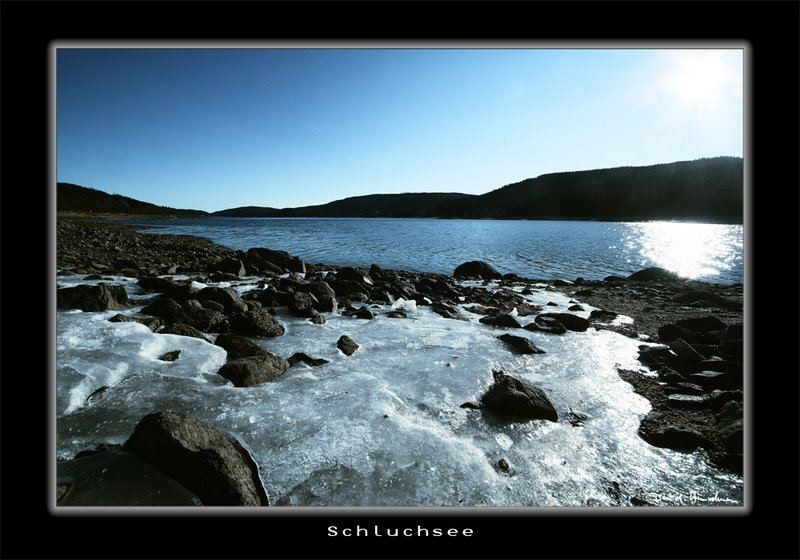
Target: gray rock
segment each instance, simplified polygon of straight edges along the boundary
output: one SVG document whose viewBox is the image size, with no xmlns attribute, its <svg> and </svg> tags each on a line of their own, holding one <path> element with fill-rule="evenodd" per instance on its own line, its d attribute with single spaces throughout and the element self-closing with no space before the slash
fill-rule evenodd
<svg viewBox="0 0 800 560">
<path fill-rule="evenodd" d="M 688 343 L 679 337 L 669 344 L 669 348 L 680 358 L 689 362 L 697 363 L 703 360 L 703 356 L 698 352 Z"/>
<path fill-rule="evenodd" d="M 288 370 L 290 366 L 287 360 L 266 352 L 265 355 L 244 357 L 226 362 L 217 373 L 229 380 L 237 387 L 249 387 L 276 380 Z"/>
<path fill-rule="evenodd" d="M 477 278 L 488 279 L 501 278 L 502 275 L 490 265 L 484 261 L 469 261 L 458 266 L 452 275 L 457 278 Z"/>
<path fill-rule="evenodd" d="M 124 286 L 117 284 L 101 284 L 92 285 L 80 285 L 73 287 L 57 289 L 57 309 L 79 309 L 86 312 L 127 309 L 130 305 Z"/>
<path fill-rule="evenodd" d="M 240 358 L 249 357 L 265 357 L 268 353 L 257 344 L 248 338 L 236 334 L 225 333 L 218 336 L 214 344 L 226 350 L 227 354 L 227 360 L 232 361 Z"/>
<path fill-rule="evenodd" d="M 337 348 L 341 351 L 348 356 L 352 355 L 359 347 L 351 338 L 343 334 L 337 341 Z"/>
<path fill-rule="evenodd" d="M 546 352 L 539 348 L 528 339 L 524 337 L 508 334 L 504 334 L 497 337 L 507 344 L 519 354 L 541 354 Z"/>
<path fill-rule="evenodd" d="M 123 446 L 123 450 L 136 455 L 179 483 L 198 496 L 205 506 L 262 506 L 270 504 L 259 474 L 258 467 L 246 449 L 235 439 L 226 435 L 207 424 L 184 414 L 165 412 L 158 412 L 144 417 L 137 425 L 133 433 Z"/>
<path fill-rule="evenodd" d="M 555 422 L 558 420 L 558 415 L 552 404 L 544 392 L 537 387 L 527 382 L 507 375 L 500 371 L 493 371 L 494 383 L 480 399 L 481 407 L 487 410 L 497 417 L 512 420 L 544 419 Z"/>
<path fill-rule="evenodd" d="M 268 337 L 281 336 L 285 333 L 285 328 L 271 315 L 267 311 L 261 310 L 249 310 L 243 313 L 237 313 L 233 314 L 229 317 L 230 329 L 234 334 Z"/>
</svg>

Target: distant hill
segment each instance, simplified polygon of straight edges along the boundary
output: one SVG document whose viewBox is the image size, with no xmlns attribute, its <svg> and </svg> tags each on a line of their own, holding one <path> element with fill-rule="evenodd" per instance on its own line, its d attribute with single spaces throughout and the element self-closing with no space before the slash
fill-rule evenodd
<svg viewBox="0 0 800 560">
<path fill-rule="evenodd" d="M 103 214 L 122 214 L 197 217 L 208 216 L 207 212 L 196 210 L 178 209 L 151 204 L 120 195 L 111 194 L 95 189 L 69 183 L 58 182 L 57 187 L 56 199 L 58 212 L 69 212 Z"/>
<path fill-rule="evenodd" d="M 743 215 L 743 159 L 734 157 L 718 157 L 640 167 L 627 167 L 547 174 L 506 186 L 476 197 L 443 203 L 431 211 L 430 216 L 457 218 L 552 218 L 585 219 L 711 219 L 741 222 Z"/>
<path fill-rule="evenodd" d="M 245 207 L 213 212 L 213 216 L 282 217 L 426 217 L 439 206 L 461 200 L 475 198 L 476 195 L 457 193 L 402 193 L 400 194 L 377 194 L 351 197 L 320 205 L 283 209 L 277 210 L 273 208 Z"/>
<path fill-rule="evenodd" d="M 212 216 L 225 217 L 271 217 L 281 210 L 269 207 L 249 206 L 238 207 L 210 213 Z"/>
</svg>

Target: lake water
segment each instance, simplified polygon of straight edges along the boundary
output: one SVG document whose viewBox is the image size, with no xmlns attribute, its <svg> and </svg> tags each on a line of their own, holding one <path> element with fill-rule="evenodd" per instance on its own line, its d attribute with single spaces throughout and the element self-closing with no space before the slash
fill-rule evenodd
<svg viewBox="0 0 800 560">
<path fill-rule="evenodd" d="M 451 274 L 456 266 L 467 260 L 485 260 L 503 273 L 516 273 L 525 277 L 545 279 L 601 279 L 609 275 L 626 275 L 649 266 L 659 266 L 673 271 L 684 277 L 726 284 L 743 283 L 743 225 L 672 222 L 607 222 L 573 221 L 393 219 L 349 218 L 201 218 L 197 219 L 144 219 L 127 223 L 165 226 L 152 233 L 171 233 L 203 236 L 228 247 L 245 250 L 257 246 L 287 251 L 307 261 L 338 265 L 365 266 L 375 263 L 381 267 Z"/>
</svg>

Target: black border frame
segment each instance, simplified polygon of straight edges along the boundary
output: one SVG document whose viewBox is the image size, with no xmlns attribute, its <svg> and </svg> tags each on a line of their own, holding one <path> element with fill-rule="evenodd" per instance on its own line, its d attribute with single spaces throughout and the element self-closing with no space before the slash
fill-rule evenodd
<svg viewBox="0 0 800 560">
<path fill-rule="evenodd" d="M 0 255 L 2 263 L 0 332 L 3 346 L 0 358 L 2 453 L 0 505 L 0 555 L 9 558 L 125 558 L 396 557 L 678 558 L 800 558 L 798 499 L 798 298 L 798 157 L 800 6 L 797 2 L 540 2 L 402 3 L 112 2 L 4 2 L 0 5 L 0 73 L 2 122 L 0 184 Z M 701 516 L 614 516 L 538 517 L 397 515 L 386 517 L 318 515 L 283 517 L 53 517 L 46 509 L 46 371 L 48 331 L 41 315 L 49 301 L 29 285 L 31 279 L 46 283 L 48 266 L 40 251 L 52 244 L 45 213 L 48 201 L 47 132 L 47 54 L 50 41 L 58 39 L 410 39 L 506 40 L 545 39 L 623 41 L 627 39 L 744 40 L 752 46 L 752 171 L 755 188 L 748 223 L 754 228 L 755 260 L 750 281 L 753 296 L 770 289 L 770 297 L 754 297 L 750 321 L 757 325 L 753 341 L 755 368 L 754 504 L 749 516 Z M 327 538 L 327 525 L 355 525 L 471 527 L 474 537 L 427 539 Z"/>
</svg>

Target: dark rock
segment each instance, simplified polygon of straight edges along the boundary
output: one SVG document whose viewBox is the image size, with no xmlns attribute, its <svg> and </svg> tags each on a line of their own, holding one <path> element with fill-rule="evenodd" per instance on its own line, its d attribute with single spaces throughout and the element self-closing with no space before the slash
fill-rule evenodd
<svg viewBox="0 0 800 560">
<path fill-rule="evenodd" d="M 742 402 L 743 400 L 743 394 L 741 390 L 725 390 L 715 389 L 709 394 L 708 401 L 709 407 L 713 410 L 717 411 L 721 410 L 724 405 L 731 401 Z"/>
<path fill-rule="evenodd" d="M 702 395 L 705 391 L 705 389 L 699 385 L 683 381 L 679 381 L 674 383 L 674 387 L 668 387 L 664 390 L 668 394 L 678 393 L 682 394 L 693 395 Z"/>
<path fill-rule="evenodd" d="M 355 315 L 357 318 L 370 320 L 369 319 L 374 319 L 374 315 L 370 309 L 366 306 L 362 306 L 356 313 Z"/>
<path fill-rule="evenodd" d="M 461 315 L 456 308 L 449 305 L 437 302 L 431 305 L 431 310 L 443 317 L 451 319 L 460 320 L 466 320 L 466 318 Z"/>
<path fill-rule="evenodd" d="M 547 306 L 556 307 L 558 306 L 558 304 L 554 302 L 551 301 L 546 304 Z"/>
<path fill-rule="evenodd" d="M 520 354 L 541 354 L 546 352 L 536 346 L 527 338 L 509 334 L 504 334 L 497 337 L 506 343 Z"/>
<path fill-rule="evenodd" d="M 538 315 L 533 322 L 523 327 L 527 330 L 535 332 L 544 332 L 552 334 L 565 334 L 567 331 L 566 327 L 557 320 L 551 317 L 544 315 Z"/>
<path fill-rule="evenodd" d="M 704 408 L 707 404 L 705 396 L 681 394 L 676 393 L 667 396 L 666 404 L 672 408 L 691 409 Z"/>
<path fill-rule="evenodd" d="M 176 300 L 166 296 L 162 295 L 157 297 L 149 304 L 142 309 L 141 313 L 164 319 L 167 321 L 177 321 L 183 318 L 183 308 Z"/>
<path fill-rule="evenodd" d="M 567 308 L 569 309 L 567 310 L 577 312 L 580 311 L 585 311 L 585 310 L 581 305 L 577 304 L 573 305 Z"/>
<path fill-rule="evenodd" d="M 539 317 L 548 317 L 554 319 L 563 325 L 568 330 L 578 332 L 586 331 L 590 327 L 590 323 L 588 320 L 573 314 L 567 313 L 545 313 L 540 315 L 535 319 L 538 323 Z"/>
<path fill-rule="evenodd" d="M 238 335 L 226 333 L 218 336 L 214 344 L 222 348 L 227 352 L 227 361 L 232 361 L 240 358 L 251 357 L 265 357 L 268 353 L 257 344 L 248 338 Z"/>
<path fill-rule="evenodd" d="M 391 310 L 386 313 L 385 316 L 391 318 L 407 318 L 407 314 L 403 310 L 397 309 L 399 310 Z"/>
<path fill-rule="evenodd" d="M 369 297 L 367 294 L 360 292 L 354 292 L 349 295 L 349 299 L 354 302 L 360 302 L 364 303 L 369 301 Z"/>
<path fill-rule="evenodd" d="M 706 388 L 715 388 L 719 389 L 736 387 L 736 385 L 734 377 L 724 372 L 706 371 L 700 371 L 690 375 L 689 380 Z"/>
<path fill-rule="evenodd" d="M 489 264 L 484 261 L 469 261 L 458 266 L 452 275 L 457 278 L 477 278 L 490 279 L 501 278 L 501 274 Z"/>
<path fill-rule="evenodd" d="M 173 320 L 179 320 L 183 323 L 191 326 L 201 331 L 215 333 L 227 332 L 229 329 L 229 324 L 227 318 L 222 313 L 198 306 L 190 308 L 185 308 L 182 314 Z"/>
<path fill-rule="evenodd" d="M 499 314 L 501 315 L 490 316 L 486 316 L 479 319 L 479 322 L 495 327 L 512 328 L 521 328 L 521 325 L 515 317 L 509 314 Z"/>
<path fill-rule="evenodd" d="M 285 332 L 285 328 L 270 314 L 267 311 L 261 310 L 255 311 L 247 311 L 243 313 L 235 313 L 229 317 L 230 329 L 234 334 L 250 336 L 260 336 L 267 337 L 282 336 Z"/>
<path fill-rule="evenodd" d="M 135 454 L 178 482 L 198 496 L 204 505 L 215 506 L 260 506 L 269 504 L 266 492 L 261 481 L 257 465 L 244 447 L 235 439 L 224 434 L 205 423 L 184 414 L 165 412 L 158 412 L 144 417 L 137 425 L 133 433 L 123 446 L 123 450 Z"/>
<path fill-rule="evenodd" d="M 596 309 L 591 312 L 589 318 L 591 320 L 605 322 L 609 322 L 614 320 L 618 315 L 616 312 L 605 310 L 600 309 Z"/>
<path fill-rule="evenodd" d="M 297 352 L 287 359 L 290 366 L 294 366 L 301 362 L 313 367 L 320 366 L 329 363 L 329 361 L 321 358 L 314 358 L 304 353 Z"/>
<path fill-rule="evenodd" d="M 308 318 L 312 317 L 316 312 L 313 306 L 314 302 L 310 294 L 302 292 L 296 292 L 292 295 L 288 305 L 289 311 L 294 317 Z"/>
<path fill-rule="evenodd" d="M 588 415 L 574 412 L 575 411 L 570 411 L 567 416 L 568 416 L 568 420 L 571 426 L 576 427 L 580 427 L 584 426 L 585 421 L 588 420 Z"/>
<path fill-rule="evenodd" d="M 708 439 L 698 431 L 691 429 L 669 426 L 650 430 L 640 429 L 639 433 L 642 438 L 653 446 L 672 449 L 678 451 L 691 451 L 699 447 L 707 448 L 711 445 Z"/>
<path fill-rule="evenodd" d="M 239 277 L 246 275 L 246 271 L 243 263 L 238 259 L 231 257 L 227 257 L 218 261 L 212 265 L 213 270 L 234 275 L 234 276 Z"/>
<path fill-rule="evenodd" d="M 582 289 L 575 292 L 574 295 L 581 297 L 594 295 L 594 291 L 590 288 L 584 288 L 586 289 Z"/>
<path fill-rule="evenodd" d="M 727 329 L 727 325 L 715 316 L 703 316 L 683 319 L 676 322 L 677 326 L 692 332 L 700 332 L 704 333 L 712 331 L 723 331 Z"/>
<path fill-rule="evenodd" d="M 743 408 L 741 403 L 736 401 L 730 401 L 724 405 L 717 415 L 717 426 L 718 434 L 722 440 L 725 448 L 729 453 L 740 454 L 743 452 Z"/>
<path fill-rule="evenodd" d="M 336 273 L 336 277 L 338 281 L 348 281 L 358 283 L 364 286 L 372 285 L 373 281 L 366 270 L 350 267 L 341 267 Z"/>
<path fill-rule="evenodd" d="M 142 324 L 148 327 L 152 331 L 156 331 L 162 324 L 161 320 L 155 317 L 139 317 L 121 314 L 116 314 L 108 320 L 111 322 L 134 322 Z"/>
<path fill-rule="evenodd" d="M 703 356 L 695 350 L 692 346 L 682 339 L 678 338 L 669 344 L 669 348 L 681 359 L 691 362 L 700 362 L 703 360 Z"/>
<path fill-rule="evenodd" d="M 272 381 L 283 375 L 290 366 L 287 360 L 266 352 L 262 355 L 249 356 L 227 361 L 217 373 L 229 380 L 237 387 L 249 387 Z"/>
<path fill-rule="evenodd" d="M 178 359 L 181 352 L 180 350 L 178 350 L 174 351 L 168 352 L 160 356 L 158 359 L 162 361 L 174 361 Z"/>
<path fill-rule="evenodd" d="M 462 403 L 459 408 L 469 409 L 473 409 L 477 410 L 481 408 L 481 407 L 480 403 L 473 402 L 471 401 L 467 401 L 469 402 Z"/>
<path fill-rule="evenodd" d="M 652 369 L 657 369 L 665 365 L 673 363 L 678 357 L 666 346 L 649 346 L 643 345 L 639 347 L 639 355 L 638 357 L 641 362 Z"/>
<path fill-rule="evenodd" d="M 195 298 L 201 302 L 210 301 L 214 301 L 222 305 L 227 312 L 246 311 L 247 307 L 236 290 L 231 287 L 219 288 L 221 287 L 208 287 L 201 290 L 195 294 Z"/>
<path fill-rule="evenodd" d="M 292 255 L 285 251 L 277 251 L 264 248 L 252 248 L 247 251 L 247 260 L 257 265 L 259 269 L 266 269 L 268 263 L 286 270 L 291 272 L 306 273 L 306 265 L 302 260 Z"/>
<path fill-rule="evenodd" d="M 222 304 L 212 300 L 206 300 L 201 303 L 204 308 L 207 309 L 218 312 L 223 313 L 225 312 L 225 308 Z"/>
<path fill-rule="evenodd" d="M 312 315 L 309 320 L 313 323 L 316 324 L 325 324 L 326 320 L 324 316 L 319 313 L 315 311 Z"/>
<path fill-rule="evenodd" d="M 500 459 L 497 463 L 496 468 L 497 466 L 497 469 L 503 472 L 508 472 L 510 468 L 510 466 L 507 460 L 505 459 Z"/>
<path fill-rule="evenodd" d="M 346 335 L 342 335 L 337 342 L 337 348 L 342 351 L 345 355 L 349 356 L 353 354 L 359 347 L 355 342 Z"/>
<path fill-rule="evenodd" d="M 202 502 L 195 494 L 135 455 L 107 446 L 106 449 L 86 453 L 81 451 L 74 460 L 56 462 L 57 483 L 61 488 L 60 495 L 57 500 L 58 506 L 94 506 L 98 507 L 117 506 L 201 506 Z"/>
<path fill-rule="evenodd" d="M 680 277 L 675 273 L 659 267 L 651 267 L 636 272 L 628 276 L 628 280 L 641 281 L 641 282 L 660 281 L 672 281 L 679 280 Z M 605 281 L 609 281 L 607 277 Z"/>
<path fill-rule="evenodd" d="M 546 419 L 554 422 L 558 421 L 558 415 L 549 399 L 541 389 L 525 381 L 507 375 L 500 371 L 493 371 L 494 383 L 481 398 L 481 407 L 501 418 L 515 420 Z"/>
<path fill-rule="evenodd" d="M 555 279 L 557 280 L 553 280 L 551 284 L 554 286 L 559 287 L 561 287 L 570 286 L 574 284 L 572 282 L 560 279 Z"/>
<path fill-rule="evenodd" d="M 57 289 L 57 309 L 79 309 L 86 312 L 127 309 L 130 305 L 124 286 L 117 284 L 98 284 L 94 285 L 80 285 L 73 287 Z"/>
<path fill-rule="evenodd" d="M 191 297 L 191 286 L 187 283 L 180 283 L 174 280 L 170 279 L 155 277 L 142 277 L 138 279 L 137 284 L 146 292 L 154 292 L 162 294 L 179 301 Z"/>
<path fill-rule="evenodd" d="M 210 342 L 202 333 L 193 327 L 179 323 L 169 325 L 158 331 L 158 334 L 170 334 L 197 338 L 205 341 Z"/>
</svg>

